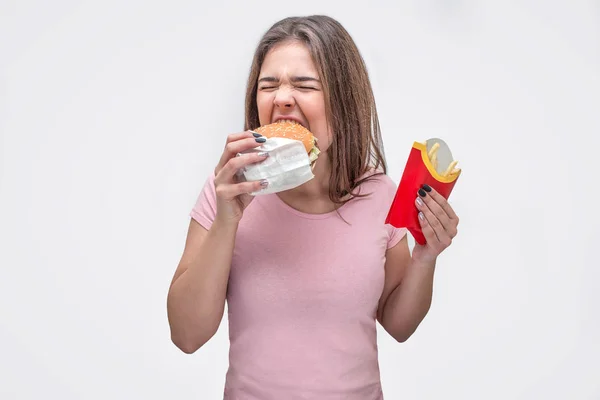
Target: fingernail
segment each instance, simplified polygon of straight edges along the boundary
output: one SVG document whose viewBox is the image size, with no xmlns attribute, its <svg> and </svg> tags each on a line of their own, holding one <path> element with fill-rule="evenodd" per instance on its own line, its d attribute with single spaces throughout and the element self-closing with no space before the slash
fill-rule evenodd
<svg viewBox="0 0 600 400">
<path fill-rule="evenodd" d="M 421 198 L 417 197 L 416 201 L 419 206 L 422 206 L 423 204 L 423 200 L 422 202 Z"/>
<path fill-rule="evenodd" d="M 425 197 L 426 196 L 426 192 L 422 189 L 419 189 L 418 193 L 421 197 Z"/>
<path fill-rule="evenodd" d="M 266 188 L 268 185 L 268 181 L 266 179 L 262 179 L 260 182 L 260 186 L 264 188 Z"/>
<path fill-rule="evenodd" d="M 429 185 L 425 184 L 421 187 L 427 192 L 431 192 L 432 188 Z"/>
<path fill-rule="evenodd" d="M 261 134 L 254 132 L 252 132 L 253 136 L 256 138 L 258 138 L 262 136 Z"/>
<path fill-rule="evenodd" d="M 259 143 L 264 143 L 266 142 L 266 138 L 262 137 L 259 137 L 254 140 Z"/>
<path fill-rule="evenodd" d="M 269 152 L 260 152 L 259 151 L 258 156 L 263 157 L 267 157 L 269 156 Z"/>
<path fill-rule="evenodd" d="M 424 220 L 424 214 L 421 212 L 420 213 L 419 211 L 418 216 L 421 220 Z"/>
</svg>

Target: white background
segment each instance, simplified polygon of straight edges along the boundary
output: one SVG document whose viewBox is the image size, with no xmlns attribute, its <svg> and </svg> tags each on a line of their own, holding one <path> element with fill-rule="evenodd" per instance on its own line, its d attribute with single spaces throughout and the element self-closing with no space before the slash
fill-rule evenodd
<svg viewBox="0 0 600 400">
<path fill-rule="evenodd" d="M 476 1 L 455 0 L 402 1 L 395 5 L 316 1 L 205 5 L 198 1 L 0 1 L 0 9 L 0 399 L 220 399 L 227 365 L 227 323 L 223 323 L 217 335 L 194 355 L 184 355 L 170 341 L 166 312 L 166 292 L 182 251 L 191 207 L 207 175 L 216 163 L 227 134 L 242 130 L 244 88 L 254 47 L 269 25 L 288 15 L 327 14 L 339 20 L 354 37 L 368 65 L 377 100 L 391 177 L 398 183 L 412 142 L 436 135 L 447 140 L 464 171 L 450 199 L 462 221 L 456 242 L 439 258 L 432 309 L 414 336 L 400 345 L 380 330 L 380 359 L 386 399 L 600 399 L 600 333 L 598 165 L 600 125 L 600 3 L 596 1 Z"/>
</svg>

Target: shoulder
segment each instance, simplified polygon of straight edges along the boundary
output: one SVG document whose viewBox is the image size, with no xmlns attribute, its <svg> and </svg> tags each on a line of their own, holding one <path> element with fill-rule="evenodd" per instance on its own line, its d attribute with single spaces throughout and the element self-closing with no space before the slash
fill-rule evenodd
<svg viewBox="0 0 600 400">
<path fill-rule="evenodd" d="M 386 174 L 379 170 L 375 170 L 371 169 L 367 173 L 363 174 L 359 180 L 360 184 L 358 188 L 360 194 L 368 194 L 370 193 L 387 198 L 394 197 L 397 189 L 397 184 Z"/>
</svg>

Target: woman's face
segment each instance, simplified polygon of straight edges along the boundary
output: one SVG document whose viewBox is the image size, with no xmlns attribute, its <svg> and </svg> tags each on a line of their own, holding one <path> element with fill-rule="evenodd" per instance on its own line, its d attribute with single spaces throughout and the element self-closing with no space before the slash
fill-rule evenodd
<svg viewBox="0 0 600 400">
<path fill-rule="evenodd" d="M 323 88 L 308 49 L 302 42 L 287 42 L 276 45 L 268 52 L 263 63 L 259 76 L 257 95 L 257 104 L 260 124 L 265 125 L 281 119 L 290 119 L 295 120 L 310 130 L 317 139 L 319 148 L 322 152 L 326 151 L 330 143 L 330 137 L 326 118 Z"/>
</svg>

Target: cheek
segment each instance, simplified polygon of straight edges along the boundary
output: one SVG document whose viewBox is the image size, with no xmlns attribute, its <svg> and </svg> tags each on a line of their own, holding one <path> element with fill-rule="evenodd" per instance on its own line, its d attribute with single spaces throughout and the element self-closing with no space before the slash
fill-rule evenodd
<svg viewBox="0 0 600 400">
<path fill-rule="evenodd" d="M 307 115 L 311 123 L 311 129 L 318 141 L 319 147 L 322 151 L 326 151 L 330 144 L 332 140 L 332 133 L 326 119 L 326 115 L 324 105 L 313 104 L 313 105 L 309 110 L 311 116 Z"/>
<path fill-rule="evenodd" d="M 317 140 L 319 149 L 323 152 L 327 151 L 330 146 L 332 139 L 331 131 L 328 127 L 324 118 L 323 121 L 315 124 L 311 126 L 311 130 Z"/>
<path fill-rule="evenodd" d="M 319 133 L 315 134 L 315 136 L 318 142 L 318 146 L 320 150 L 320 151 L 325 152 L 327 151 L 331 144 L 331 139 L 332 141 L 331 134 L 328 133 L 330 132 L 320 130 Z"/>
<path fill-rule="evenodd" d="M 256 99 L 260 125 L 266 124 L 269 120 L 272 113 L 273 101 L 269 96 L 263 94 L 256 97 Z"/>
</svg>

